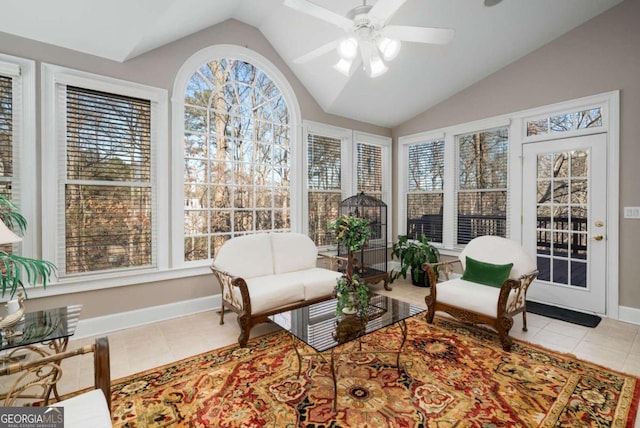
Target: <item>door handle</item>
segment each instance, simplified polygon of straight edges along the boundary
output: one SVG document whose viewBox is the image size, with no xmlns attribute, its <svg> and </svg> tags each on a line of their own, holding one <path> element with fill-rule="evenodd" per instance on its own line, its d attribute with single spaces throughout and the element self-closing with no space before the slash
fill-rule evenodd
<svg viewBox="0 0 640 428">
<path fill-rule="evenodd" d="M 599 241 L 603 240 L 604 236 L 603 238 L 603 235 L 595 235 L 593 238 L 594 240 Z"/>
</svg>

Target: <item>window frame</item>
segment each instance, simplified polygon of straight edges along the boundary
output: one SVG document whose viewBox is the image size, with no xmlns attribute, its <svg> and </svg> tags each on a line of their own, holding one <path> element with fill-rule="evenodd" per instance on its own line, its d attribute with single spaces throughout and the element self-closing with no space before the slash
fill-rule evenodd
<svg viewBox="0 0 640 428">
<path fill-rule="evenodd" d="M 65 255 L 61 254 L 64 238 L 60 233 L 64 230 L 63 193 L 57 179 L 65 169 L 66 141 L 64 136 L 66 127 L 64 123 L 66 111 L 60 109 L 58 97 L 59 85 L 76 86 L 103 92 L 149 100 L 151 104 L 151 146 L 152 166 L 156 166 L 152 173 L 152 191 L 154 198 L 152 203 L 154 260 L 151 267 L 119 269 L 70 275 L 60 272 L 57 283 L 62 284 L 75 284 L 79 286 L 79 290 L 96 289 L 119 285 L 126 285 L 160 279 L 149 274 L 167 271 L 170 267 L 167 249 L 169 245 L 168 234 L 168 178 L 163 176 L 160 170 L 168 164 L 168 135 L 165 120 L 168 115 L 168 100 L 167 91 L 163 89 L 45 63 L 41 65 L 42 91 L 42 236 L 42 250 L 43 258 L 58 263 Z M 89 287 L 81 284 L 91 283 Z M 57 293 L 63 293 L 69 289 Z"/>
<path fill-rule="evenodd" d="M 459 167 L 458 138 L 462 135 L 503 127 L 507 127 L 511 136 L 510 120 L 508 116 L 505 115 L 471 122 L 405 136 L 398 137 L 397 177 L 399 181 L 396 199 L 398 210 L 397 230 L 400 235 L 405 234 L 407 226 L 406 215 L 408 169 L 407 165 L 410 145 L 437 140 L 444 140 L 444 166 L 443 205 L 443 220 L 442 243 L 432 243 L 444 255 L 457 255 L 463 247 L 456 244 L 457 238 L 457 191 Z M 517 158 L 512 149 L 513 142 L 510 136 L 509 145 L 509 160 L 508 173 L 510 178 Z M 512 213 L 509 205 L 507 213 Z M 511 197 L 508 203 L 512 204 Z M 511 223 L 507 217 L 507 223 Z M 511 179 L 508 180 L 511 186 Z"/>
<path fill-rule="evenodd" d="M 14 193 L 13 201 L 17 203 L 21 213 L 27 221 L 28 227 L 21 243 L 13 246 L 17 253 L 27 256 L 37 256 L 38 246 L 39 226 L 37 222 L 36 204 L 37 190 L 37 172 L 34 166 L 36 158 L 36 84 L 35 80 L 36 68 L 35 61 L 0 53 L 0 75 L 12 78 L 13 91 L 12 110 L 18 113 L 13 116 L 13 164 L 12 189 Z M 27 156 L 30 152 L 31 157 Z"/>
<path fill-rule="evenodd" d="M 301 231 L 301 217 L 300 200 L 302 192 L 302 185 L 299 179 L 302 174 L 302 163 L 300 145 L 301 139 L 301 111 L 294 90 L 282 72 L 266 58 L 253 50 L 236 45 L 220 44 L 204 48 L 194 54 L 185 61 L 177 73 L 174 82 L 171 101 L 172 107 L 171 122 L 172 126 L 171 163 L 171 173 L 172 183 L 170 191 L 173 201 L 184 201 L 184 150 L 183 143 L 185 130 L 184 123 L 184 95 L 190 78 L 202 65 L 215 59 L 232 58 L 247 62 L 264 72 L 279 88 L 287 104 L 290 120 L 290 131 L 291 167 L 290 171 L 291 187 L 291 208 L 290 227 L 291 231 Z M 173 203 L 171 207 L 171 260 L 175 268 L 200 268 L 204 272 L 211 263 L 211 259 L 188 261 L 184 261 L 184 207 L 182 203 Z"/>
<path fill-rule="evenodd" d="M 357 174 L 357 144 L 362 143 L 382 147 L 382 199 L 387 205 L 387 236 L 391 237 L 392 225 L 392 214 L 393 210 L 391 193 L 392 185 L 391 171 L 392 167 L 392 138 L 364 132 L 325 124 L 304 119 L 303 126 L 303 167 L 304 173 L 302 178 L 303 184 L 303 218 L 307 219 L 309 210 L 308 197 L 308 139 L 309 133 L 341 140 L 341 201 L 356 194 L 358 185 Z M 336 245 L 319 246 L 319 251 L 333 251 L 337 249 Z M 309 235 L 309 225 L 305 220 L 301 233 Z M 387 245 L 391 247 L 391 240 Z"/>
</svg>

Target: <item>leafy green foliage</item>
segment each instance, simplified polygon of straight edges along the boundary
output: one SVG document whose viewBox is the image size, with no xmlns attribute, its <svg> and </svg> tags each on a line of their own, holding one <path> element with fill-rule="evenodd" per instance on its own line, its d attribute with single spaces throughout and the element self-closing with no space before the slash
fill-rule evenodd
<svg viewBox="0 0 640 428">
<path fill-rule="evenodd" d="M 343 215 L 334 221 L 329 223 L 328 227 L 329 231 L 335 233 L 336 239 L 338 243 L 344 245 L 346 249 L 350 252 L 358 251 L 364 244 L 368 242 L 370 235 L 370 223 L 368 219 L 361 218 L 355 216 Z"/>
<path fill-rule="evenodd" d="M 355 309 L 358 313 L 368 306 L 369 298 L 370 298 L 369 289 L 365 282 L 360 279 L 358 275 L 354 273 L 350 280 L 344 275 L 338 279 L 335 289 L 335 293 L 337 300 L 336 314 L 341 315 L 344 308 Z"/>
<path fill-rule="evenodd" d="M 399 270 L 392 270 L 391 275 L 391 283 L 400 277 L 405 278 L 408 272 L 415 282 L 419 282 L 419 276 L 422 264 L 426 262 L 433 263 L 437 263 L 441 257 L 438 249 L 430 244 L 427 238 L 423 235 L 416 240 L 410 239 L 405 235 L 398 235 L 398 241 L 392 245 L 392 258 L 398 258 L 400 262 L 401 266 Z M 428 276 L 424 275 L 425 285 L 428 285 Z"/>
<path fill-rule="evenodd" d="M 20 287 L 26 293 L 24 283 L 31 284 L 36 284 L 39 280 L 45 288 L 51 277 L 57 273 L 56 265 L 48 261 L 25 257 L 0 250 L 0 285 L 2 298 L 7 292 L 12 299 Z M 18 207 L 5 197 L 0 194 L 0 219 L 11 229 L 16 228 L 22 235 L 26 229 L 27 224 L 26 220 L 18 211 Z"/>
</svg>

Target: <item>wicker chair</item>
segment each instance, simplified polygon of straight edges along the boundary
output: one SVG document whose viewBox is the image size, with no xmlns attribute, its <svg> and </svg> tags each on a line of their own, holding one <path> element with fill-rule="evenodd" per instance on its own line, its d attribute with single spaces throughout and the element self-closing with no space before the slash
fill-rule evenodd
<svg viewBox="0 0 640 428">
<path fill-rule="evenodd" d="M 513 317 L 520 312 L 523 317 L 523 331 L 527 331 L 526 318 L 526 297 L 527 289 L 538 273 L 536 264 L 519 243 L 505 238 L 494 236 L 481 236 L 470 241 L 456 260 L 446 261 L 435 264 L 425 263 L 422 267 L 430 277 L 431 293 L 424 299 L 428 307 L 427 322 L 432 324 L 436 311 L 443 311 L 467 323 L 488 325 L 496 330 L 504 350 L 510 351 L 512 343 L 509 332 L 513 324 Z M 463 275 L 453 275 L 455 265 L 460 265 Z M 436 270 L 445 280 L 437 284 Z"/>
</svg>

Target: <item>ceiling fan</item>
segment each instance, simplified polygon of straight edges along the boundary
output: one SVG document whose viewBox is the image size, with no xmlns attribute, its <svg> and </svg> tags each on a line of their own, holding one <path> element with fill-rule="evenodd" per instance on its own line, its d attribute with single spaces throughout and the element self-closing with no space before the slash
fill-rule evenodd
<svg viewBox="0 0 640 428">
<path fill-rule="evenodd" d="M 333 67 L 348 77 L 362 60 L 367 74 L 371 77 L 376 77 L 385 73 L 389 69 L 384 61 L 390 61 L 397 56 L 402 41 L 435 44 L 446 44 L 452 41 L 455 31 L 451 29 L 394 25 L 386 25 L 391 18 L 407 0 L 379 0 L 373 5 L 367 5 L 365 0 L 362 5 L 355 7 L 344 16 L 317 5 L 307 0 L 284 0 L 284 5 L 342 28 L 347 33 L 344 37 L 330 42 L 317 48 L 294 60 L 295 63 L 304 63 L 323 55 L 336 48 L 341 58 Z"/>
</svg>

